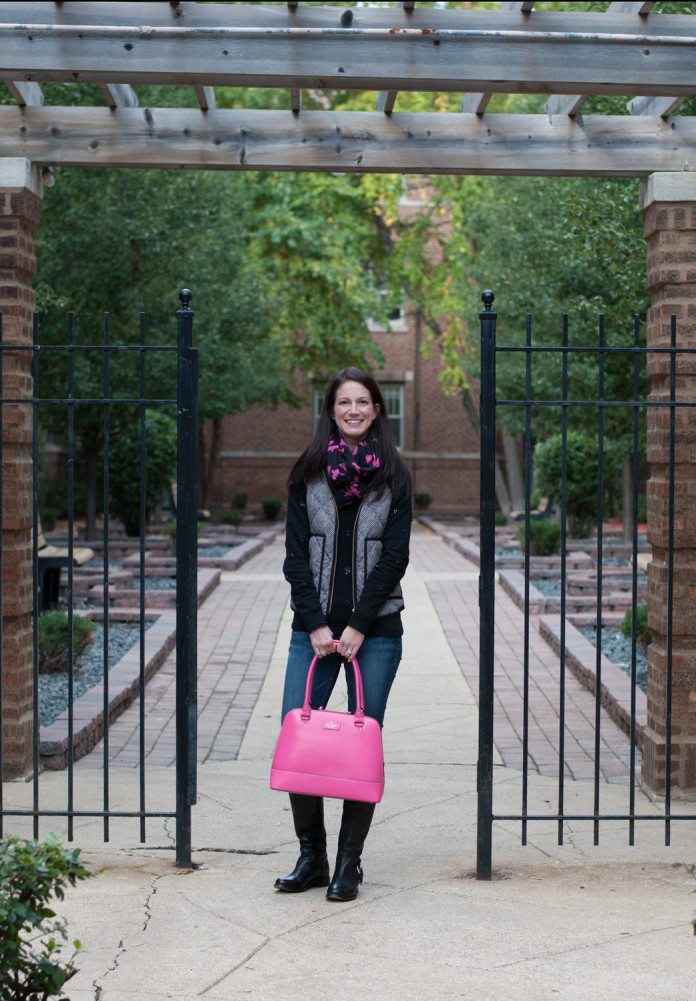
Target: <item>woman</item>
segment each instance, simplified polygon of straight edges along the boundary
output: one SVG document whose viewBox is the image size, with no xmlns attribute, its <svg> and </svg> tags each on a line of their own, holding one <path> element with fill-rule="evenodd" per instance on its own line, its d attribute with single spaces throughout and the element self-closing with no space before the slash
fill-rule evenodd
<svg viewBox="0 0 696 1001">
<path fill-rule="evenodd" d="M 362 369 L 351 367 L 340 370 L 328 386 L 314 439 L 295 464 L 289 480 L 284 573 L 291 586 L 292 631 L 281 715 L 303 704 L 308 669 L 315 654 L 318 660 L 312 687 L 311 705 L 326 706 L 341 667 L 345 663 L 349 711 L 355 711 L 354 672 L 348 665 L 356 656 L 362 673 L 366 714 L 383 723 L 388 695 L 401 658 L 401 612 L 404 606 L 399 583 L 408 565 L 411 516 L 411 478 L 392 440 L 384 400 L 376 381 Z M 295 830 L 300 842 L 300 857 L 293 873 L 276 881 L 276 889 L 297 893 L 315 886 L 328 886 L 327 899 L 341 901 L 354 900 L 362 881 L 361 856 L 376 804 L 344 800 L 335 870 L 330 880 L 322 798 L 291 793 L 290 798 Z"/>
</svg>

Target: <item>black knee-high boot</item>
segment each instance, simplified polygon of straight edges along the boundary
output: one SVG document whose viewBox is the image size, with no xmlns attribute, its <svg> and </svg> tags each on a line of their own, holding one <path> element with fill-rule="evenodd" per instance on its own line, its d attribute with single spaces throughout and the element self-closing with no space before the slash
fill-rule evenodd
<svg viewBox="0 0 696 1001">
<path fill-rule="evenodd" d="M 372 820 L 375 808 L 375 803 L 345 800 L 343 810 L 342 821 L 339 835 L 336 867 L 327 892 L 327 899 L 337 901 L 349 901 L 356 898 L 363 875 L 361 864 L 361 855 Z"/>
<path fill-rule="evenodd" d="M 279 877 L 274 884 L 277 889 L 288 892 L 301 892 L 316 886 L 329 886 L 329 867 L 326 849 L 326 834 L 324 824 L 323 798 L 291 793 L 290 798 L 295 830 L 300 843 L 300 856 L 293 872 L 286 877 Z"/>
</svg>

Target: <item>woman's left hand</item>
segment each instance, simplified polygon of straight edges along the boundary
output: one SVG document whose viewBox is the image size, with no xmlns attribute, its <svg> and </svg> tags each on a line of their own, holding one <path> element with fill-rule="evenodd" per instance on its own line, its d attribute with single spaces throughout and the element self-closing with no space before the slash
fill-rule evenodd
<svg viewBox="0 0 696 1001">
<path fill-rule="evenodd" d="M 347 626 L 344 630 L 336 647 L 337 651 L 346 661 L 350 662 L 357 654 L 364 639 L 364 635 L 352 627 Z"/>
</svg>

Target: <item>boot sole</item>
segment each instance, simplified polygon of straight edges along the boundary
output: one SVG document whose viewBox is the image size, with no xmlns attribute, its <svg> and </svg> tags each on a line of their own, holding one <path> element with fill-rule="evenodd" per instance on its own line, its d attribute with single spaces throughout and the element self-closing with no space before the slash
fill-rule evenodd
<svg viewBox="0 0 696 1001">
<path fill-rule="evenodd" d="M 277 881 L 274 885 L 274 888 L 282 892 L 299 893 L 314 888 L 319 888 L 329 886 L 330 881 L 329 878 L 321 878 L 303 885 L 295 887 L 280 885 Z"/>
</svg>

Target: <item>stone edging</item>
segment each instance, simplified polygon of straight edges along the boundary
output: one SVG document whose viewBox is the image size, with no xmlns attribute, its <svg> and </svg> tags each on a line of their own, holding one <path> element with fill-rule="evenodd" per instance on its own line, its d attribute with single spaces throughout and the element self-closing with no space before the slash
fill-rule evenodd
<svg viewBox="0 0 696 1001">
<path fill-rule="evenodd" d="M 73 702 L 72 757 L 76 761 L 91 751 L 104 736 L 104 685 L 98 683 Z M 138 697 L 140 690 L 140 640 L 109 670 L 108 714 L 110 724 Z M 285 529 L 279 524 L 239 545 L 234 557 L 222 557 L 213 568 L 208 565 L 212 560 L 200 559 L 197 574 L 197 590 L 199 606 L 219 584 L 221 571 L 236 569 L 270 543 Z M 160 612 L 144 635 L 144 674 L 145 684 L 159 670 L 176 643 L 176 609 L 167 609 Z M 62 770 L 68 767 L 69 714 L 67 709 L 50 724 L 40 729 L 40 755 L 41 769 Z M 113 620 L 120 619 L 121 615 L 115 615 Z"/>
</svg>

